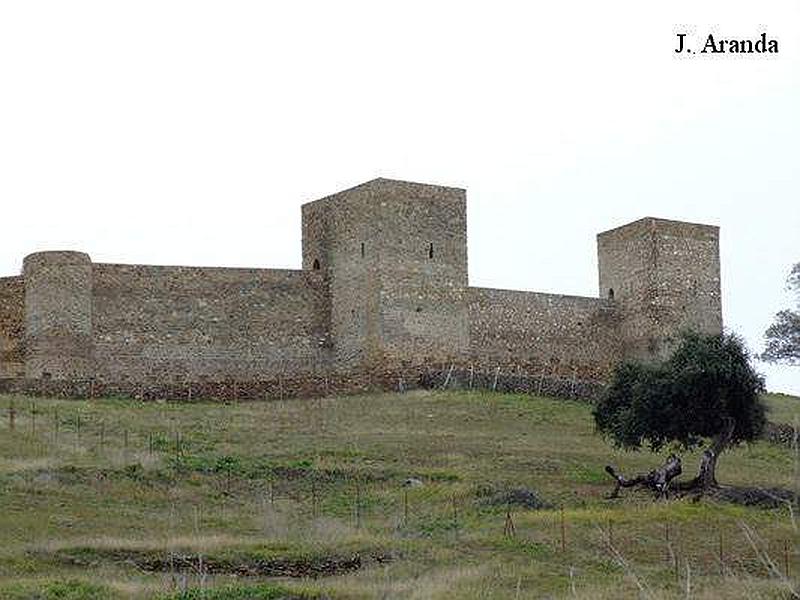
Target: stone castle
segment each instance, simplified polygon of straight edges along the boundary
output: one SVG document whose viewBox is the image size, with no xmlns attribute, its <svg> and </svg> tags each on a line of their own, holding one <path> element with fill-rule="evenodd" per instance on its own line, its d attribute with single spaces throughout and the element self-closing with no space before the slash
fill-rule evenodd
<svg viewBox="0 0 800 600">
<path fill-rule="evenodd" d="M 457 382 L 497 386 L 537 386 L 539 391 L 578 393 L 605 379 L 615 363 L 625 358 L 649 359 L 663 356 L 675 334 L 686 327 L 714 333 L 722 330 L 718 227 L 647 218 L 598 234 L 599 298 L 469 287 L 467 273 L 466 193 L 463 189 L 384 179 L 377 179 L 302 206 L 302 270 L 159 266 L 94 263 L 84 252 L 38 252 L 25 258 L 21 276 L 0 278 L 0 389 L 81 396 L 95 394 L 264 397 L 343 392 L 372 387 L 392 387 Z"/>
</svg>

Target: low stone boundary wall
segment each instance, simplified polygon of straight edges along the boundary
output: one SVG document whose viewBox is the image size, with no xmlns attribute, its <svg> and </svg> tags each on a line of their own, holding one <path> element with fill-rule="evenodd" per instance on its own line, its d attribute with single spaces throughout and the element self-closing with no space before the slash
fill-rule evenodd
<svg viewBox="0 0 800 600">
<path fill-rule="evenodd" d="M 781 423 L 767 422 L 763 434 L 763 438 L 770 442 L 788 447 L 792 447 L 795 443 L 795 431 L 792 425 Z"/>
<path fill-rule="evenodd" d="M 543 377 L 533 377 L 522 374 L 505 373 L 499 368 L 491 372 L 480 371 L 467 367 L 448 366 L 414 367 L 403 370 L 361 371 L 344 374 L 312 375 L 279 377 L 261 381 L 209 381 L 178 383 L 103 382 L 91 380 L 74 381 L 14 378 L 0 379 L 0 393 L 11 393 L 32 396 L 82 399 L 100 397 L 118 397 L 145 400 L 165 399 L 181 401 L 212 400 L 228 401 L 249 400 L 277 400 L 296 397 L 324 397 L 383 391 L 401 392 L 413 389 L 480 389 L 511 393 L 521 393 L 591 401 L 603 387 L 601 383 Z"/>
<path fill-rule="evenodd" d="M 510 373 L 498 368 L 489 372 L 460 367 L 452 367 L 439 370 L 423 375 L 419 386 L 427 389 L 440 388 L 479 389 L 510 393 L 520 393 L 590 401 L 597 397 L 604 385 L 598 382 L 548 377 L 544 376 L 537 377 L 515 372 L 512 368 Z"/>
</svg>

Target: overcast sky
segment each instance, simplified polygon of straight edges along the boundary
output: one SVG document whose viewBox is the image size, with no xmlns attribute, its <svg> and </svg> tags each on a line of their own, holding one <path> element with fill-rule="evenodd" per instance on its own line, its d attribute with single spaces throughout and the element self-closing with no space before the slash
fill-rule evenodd
<svg viewBox="0 0 800 600">
<path fill-rule="evenodd" d="M 762 335 L 776 311 L 791 304 L 783 285 L 792 263 L 800 261 L 800 1 L 743 2 L 480 2 L 252 2 L 236 1 L 26 2 L 0 3 L 0 193 L 2 228 L 0 275 L 18 274 L 24 255 L 40 249 L 76 249 L 104 262 L 300 268 L 300 204 L 378 176 L 467 187 L 470 284 L 597 296 L 596 233 L 647 215 L 720 225 L 725 326 L 744 335 L 753 352 L 763 349 Z M 688 43 L 700 47 L 709 32 L 720 38 L 756 38 L 763 32 L 779 43 L 778 55 L 675 55 L 676 33 L 686 32 Z M 759 366 L 772 390 L 800 392 L 800 368 Z"/>
</svg>

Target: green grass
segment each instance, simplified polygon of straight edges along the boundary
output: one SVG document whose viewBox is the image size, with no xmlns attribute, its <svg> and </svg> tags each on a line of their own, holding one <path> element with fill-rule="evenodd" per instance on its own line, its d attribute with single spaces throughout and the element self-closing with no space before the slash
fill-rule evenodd
<svg viewBox="0 0 800 600">
<path fill-rule="evenodd" d="M 201 589 L 197 588 L 173 594 L 162 596 L 160 600 L 311 600 L 320 596 L 315 593 L 306 593 L 293 591 L 284 587 L 270 584 L 256 584 L 254 585 L 239 585 L 213 589 Z"/>
<path fill-rule="evenodd" d="M 7 586 L 3 591 L 3 597 L 7 600 L 104 600 L 115 597 L 114 592 L 104 586 L 98 584 L 83 582 L 73 579 L 62 581 L 56 581 L 32 586 L 18 585 Z"/>
<path fill-rule="evenodd" d="M 791 425 L 796 424 L 800 426 L 800 398 L 784 394 L 765 394 L 765 401 L 768 408 L 768 419 L 776 423 L 783 423 Z"/>
<path fill-rule="evenodd" d="M 415 392 L 337 398 L 234 404 L 157 402 L 36 400 L 0 397 L 0 598 L 79 599 L 376 598 L 685 597 L 687 565 L 693 598 L 785 598 L 790 581 L 781 580 L 787 560 L 791 577 L 800 571 L 796 530 L 788 509 L 766 510 L 686 500 L 659 503 L 643 493 L 627 493 L 614 502 L 605 498 L 612 486 L 602 467 L 610 462 L 625 472 L 649 471 L 662 457 L 616 451 L 595 433 L 588 404 L 543 398 L 476 392 Z M 789 449 L 761 442 L 736 449 L 720 459 L 719 478 L 723 483 L 793 488 L 796 462 Z M 488 504 L 493 492 L 528 487 L 554 509 L 532 510 Z M 787 423 L 800 416 L 800 398 L 769 395 L 770 419 Z M 697 468 L 697 453 L 684 457 L 687 474 Z M 14 401 L 15 427 L 9 430 L 8 407 Z M 403 487 L 412 476 L 423 481 L 422 487 Z M 772 572 L 764 564 L 766 555 L 777 565 Z M 514 537 L 503 534 L 511 519 Z"/>
</svg>

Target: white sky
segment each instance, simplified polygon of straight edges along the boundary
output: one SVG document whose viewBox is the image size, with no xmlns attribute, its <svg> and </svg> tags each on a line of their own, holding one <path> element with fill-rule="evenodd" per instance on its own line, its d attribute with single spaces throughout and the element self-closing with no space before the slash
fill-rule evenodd
<svg viewBox="0 0 800 600">
<path fill-rule="evenodd" d="M 468 188 L 470 284 L 595 296 L 597 292 L 595 233 L 647 215 L 721 225 L 724 317 L 726 326 L 744 335 L 752 351 L 762 350 L 762 334 L 775 312 L 791 303 L 783 285 L 791 265 L 800 258 L 800 1 L 671 2 L 659 7 L 643 1 L 503 2 L 198 2 L 25 1 L 0 3 L 0 275 L 19 273 L 24 255 L 44 248 L 88 251 L 95 261 L 165 264 L 290 267 L 300 266 L 300 204 L 380 175 Z M 755 37 L 764 31 L 780 41 L 778 56 L 674 56 L 676 31 L 724 37 Z M 771 389 L 800 393 L 800 368 L 760 366 Z"/>
</svg>

